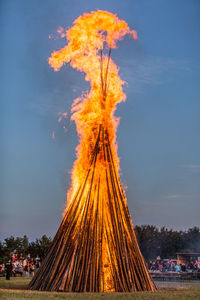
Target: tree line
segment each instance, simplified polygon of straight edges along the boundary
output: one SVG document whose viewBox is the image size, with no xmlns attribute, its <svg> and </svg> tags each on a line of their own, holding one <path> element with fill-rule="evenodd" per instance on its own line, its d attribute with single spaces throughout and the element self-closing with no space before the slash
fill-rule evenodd
<svg viewBox="0 0 200 300">
<path fill-rule="evenodd" d="M 135 226 L 135 230 L 139 245 L 142 253 L 146 260 L 156 259 L 159 255 L 161 259 L 168 258 L 176 258 L 176 253 L 200 253 L 200 228 L 196 227 L 190 228 L 186 231 L 178 231 L 170 229 L 163 227 L 159 229 L 155 226 L 149 225 L 143 225 L 141 226 Z"/>
<path fill-rule="evenodd" d="M 52 241 L 51 237 L 46 237 L 48 236 L 44 235 L 39 239 L 30 242 L 27 236 L 25 235 L 22 237 L 16 237 L 16 238 L 12 236 L 9 237 L 4 239 L 4 241 L 0 241 L 0 264 L 5 263 L 7 262 L 11 255 L 14 251 L 18 254 L 19 257 L 22 252 L 23 257 L 26 257 L 29 253 L 32 258 L 38 257 L 36 256 L 38 255 L 39 256 L 41 260 L 45 257 L 50 246 L 52 242 Z"/>
<path fill-rule="evenodd" d="M 159 256 L 163 259 L 166 258 L 176 258 L 176 253 L 179 252 L 200 252 L 200 228 L 196 227 L 191 228 L 186 231 L 179 231 L 168 229 L 165 227 L 160 228 L 160 229 L 155 226 L 149 225 L 144 225 L 140 226 L 135 226 L 135 230 L 138 241 L 141 251 L 143 255 L 146 260 L 155 259 Z M 11 236 L 3 240 L 5 241 L 0 241 L 0 264 L 5 263 L 9 258 L 11 253 L 15 251 L 19 256 L 22 252 L 24 258 L 29 253 L 33 259 L 38 255 L 42 261 L 43 257 L 44 258 L 52 242 L 52 238 L 45 235 L 44 234 L 41 238 L 34 241 L 30 241 L 26 235 L 22 237 L 15 237 Z"/>
</svg>

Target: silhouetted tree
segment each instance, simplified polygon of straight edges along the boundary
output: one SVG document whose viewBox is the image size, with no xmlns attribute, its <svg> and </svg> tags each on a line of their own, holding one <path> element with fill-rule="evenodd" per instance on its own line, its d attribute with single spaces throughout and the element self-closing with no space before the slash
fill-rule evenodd
<svg viewBox="0 0 200 300">
<path fill-rule="evenodd" d="M 154 226 L 147 225 L 144 225 L 140 226 L 135 226 L 135 230 L 139 245 L 140 245 L 140 248 L 143 255 L 146 259 L 152 259 L 159 255 L 160 253 L 160 248 L 158 236 L 158 229 Z"/>
</svg>

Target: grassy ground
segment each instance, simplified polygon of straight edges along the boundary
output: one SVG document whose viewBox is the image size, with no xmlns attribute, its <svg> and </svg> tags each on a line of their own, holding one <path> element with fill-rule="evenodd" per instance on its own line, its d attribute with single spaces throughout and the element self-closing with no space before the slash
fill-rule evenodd
<svg viewBox="0 0 200 300">
<path fill-rule="evenodd" d="M 196 299 L 200 299 L 200 282 L 196 281 L 190 282 L 176 282 L 178 283 L 170 282 L 157 282 L 158 291 L 154 293 L 150 292 L 124 293 L 101 294 L 79 293 L 67 293 L 47 292 L 27 291 L 26 288 L 30 278 L 13 278 L 12 277 L 10 281 L 6 281 L 5 278 L 0 278 L 0 299 L 5 300 L 18 300 L 16 299 L 24 300 L 28 299 L 37 300 L 57 299 L 59 300 L 63 299 L 68 300 L 107 300 L 157 300 L 177 300 Z"/>
</svg>

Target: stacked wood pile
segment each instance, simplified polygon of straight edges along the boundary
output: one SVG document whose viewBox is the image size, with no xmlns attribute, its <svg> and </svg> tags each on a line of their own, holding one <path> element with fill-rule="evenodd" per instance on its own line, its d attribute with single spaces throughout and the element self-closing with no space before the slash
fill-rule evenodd
<svg viewBox="0 0 200 300">
<path fill-rule="evenodd" d="M 69 205 L 66 214 L 54 239 L 50 249 L 40 268 L 29 284 L 29 289 L 83 292 L 96 292 L 113 291 L 117 292 L 150 291 L 155 290 L 155 286 L 148 272 L 145 262 L 138 245 L 129 213 L 124 192 L 117 174 L 106 129 L 100 126 L 99 132 L 93 154 L 90 167 L 86 175 L 85 180 L 82 185 L 78 190 L 76 195 Z M 99 158 L 103 158 L 105 162 L 105 167 L 104 174 L 95 174 L 95 166 Z M 107 192 L 101 190 L 102 180 L 106 182 Z M 94 176 L 98 176 L 98 182 L 97 184 L 93 184 L 94 180 Z"/>
<path fill-rule="evenodd" d="M 66 213 L 55 237 L 48 253 L 41 266 L 31 281 L 28 288 L 34 290 L 80 292 L 122 292 L 145 291 L 155 291 L 155 286 L 147 269 L 145 262 L 138 245 L 128 209 L 125 194 L 121 185 L 115 162 L 113 158 L 112 147 L 109 140 L 108 131 L 104 123 L 97 126 L 97 133 L 96 143 L 92 152 L 91 157 L 90 166 L 85 177 L 74 198 L 69 204 Z M 101 78 L 103 101 L 106 101 L 107 82 L 107 78 L 110 55 L 110 51 L 109 54 L 105 78 L 102 75 L 102 58 L 101 61 Z"/>
</svg>

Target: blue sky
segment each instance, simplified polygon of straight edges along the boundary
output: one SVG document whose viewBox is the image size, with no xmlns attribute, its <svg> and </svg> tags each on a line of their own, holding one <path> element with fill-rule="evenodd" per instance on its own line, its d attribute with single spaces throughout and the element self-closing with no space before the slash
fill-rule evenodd
<svg viewBox="0 0 200 300">
<path fill-rule="evenodd" d="M 126 20 L 130 27 L 138 31 L 138 40 L 134 41 L 126 38 L 118 43 L 118 49 L 113 51 L 112 57 L 120 68 L 120 75 L 128 84 L 124 87 L 127 95 L 127 102 L 119 105 L 116 113 L 121 119 L 117 136 L 121 166 L 121 180 L 127 187 L 128 204 L 134 224 L 150 224 L 177 229 L 186 229 L 195 225 L 200 226 L 199 214 L 200 210 L 200 141 L 199 137 L 200 125 L 199 117 L 200 107 L 199 97 L 200 93 L 200 19 L 200 0 L 153 0 L 149 1 L 135 0 L 70 1 L 66 0 L 27 1 L 2 0 L 0 6 L 1 54 L 1 74 L 0 163 L 1 167 L 0 194 L 1 207 L 0 214 L 0 239 L 10 235 L 21 236 L 26 233 L 31 239 L 39 237 L 43 234 L 54 235 L 60 223 L 66 192 L 70 185 L 70 173 L 75 157 L 75 148 L 78 142 L 74 125 L 69 119 L 58 124 L 58 111 L 69 111 L 73 100 L 89 87 L 84 80 L 84 75 L 66 66 L 56 73 L 48 66 L 47 59 L 52 51 L 64 46 L 64 40 L 54 40 L 47 38 L 51 34 L 55 34 L 59 26 L 70 27 L 74 19 L 83 13 L 98 9 L 107 10 Z M 55 131 L 55 141 L 51 137 L 51 131 Z M 63 124 L 68 128 L 67 133 L 62 129 Z"/>
</svg>

